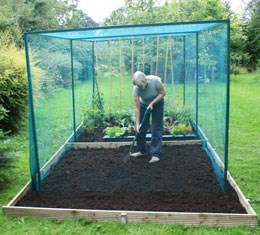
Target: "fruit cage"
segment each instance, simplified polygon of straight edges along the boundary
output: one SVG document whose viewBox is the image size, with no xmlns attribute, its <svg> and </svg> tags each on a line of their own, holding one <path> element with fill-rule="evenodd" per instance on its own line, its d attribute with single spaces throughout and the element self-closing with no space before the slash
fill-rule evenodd
<svg viewBox="0 0 260 235">
<path fill-rule="evenodd" d="M 133 109 L 132 86 L 131 76 L 137 69 L 147 74 L 154 74 L 160 76 L 166 91 L 165 104 L 165 111 L 180 106 L 189 107 L 191 114 L 191 122 L 196 136 L 202 141 L 202 145 L 210 158 L 221 186 L 225 190 L 227 186 L 228 158 L 229 104 L 230 66 L 230 23 L 227 19 L 210 21 L 171 23 L 84 28 L 64 30 L 30 32 L 25 34 L 25 43 L 28 75 L 29 97 L 29 129 L 31 185 L 33 190 L 40 191 L 41 182 L 48 173 L 40 170 L 51 157 L 65 142 L 70 143 L 75 142 L 80 134 L 84 113 L 93 104 L 94 94 L 98 94 L 98 99 L 104 103 L 104 112 L 120 111 Z"/>
</svg>

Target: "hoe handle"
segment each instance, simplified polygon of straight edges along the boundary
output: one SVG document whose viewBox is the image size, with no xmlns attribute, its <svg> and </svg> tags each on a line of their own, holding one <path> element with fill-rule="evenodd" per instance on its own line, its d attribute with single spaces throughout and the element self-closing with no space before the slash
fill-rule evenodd
<svg viewBox="0 0 260 235">
<path fill-rule="evenodd" d="M 152 110 L 151 108 L 147 109 L 146 109 L 145 113 L 142 119 L 141 123 L 139 127 L 139 131 L 141 129 L 145 121 L 146 121 L 150 114 Z M 138 131 L 137 134 L 135 135 L 138 135 Z"/>
</svg>

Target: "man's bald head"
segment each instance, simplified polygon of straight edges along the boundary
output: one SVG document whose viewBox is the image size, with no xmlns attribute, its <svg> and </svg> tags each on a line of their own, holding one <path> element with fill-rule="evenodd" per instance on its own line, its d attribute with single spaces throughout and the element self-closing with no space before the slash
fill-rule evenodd
<svg viewBox="0 0 260 235">
<path fill-rule="evenodd" d="M 146 77 L 144 73 L 140 71 L 136 71 L 133 76 L 133 84 L 137 86 L 142 89 L 145 89 L 147 85 L 147 81 Z"/>
</svg>

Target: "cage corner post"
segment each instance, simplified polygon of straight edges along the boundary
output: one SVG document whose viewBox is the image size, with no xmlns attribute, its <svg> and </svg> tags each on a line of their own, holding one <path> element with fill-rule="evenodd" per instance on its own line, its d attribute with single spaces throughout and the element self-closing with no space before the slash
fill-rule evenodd
<svg viewBox="0 0 260 235">
<path fill-rule="evenodd" d="M 95 46 L 95 41 L 92 41 L 92 65 L 93 63 L 92 71 L 93 69 L 92 74 L 92 106 L 93 104 L 93 99 L 95 94 L 96 84 L 96 63 L 95 52 L 96 48 L 95 50 L 96 44 Z"/>
<path fill-rule="evenodd" d="M 187 104 L 186 103 L 186 36 L 183 36 L 183 105 Z"/>
<path fill-rule="evenodd" d="M 75 143 L 76 140 L 76 123 L 75 106 L 75 94 L 74 77 L 74 69 L 73 52 L 73 42 L 74 41 L 70 40 L 70 46 L 71 62 L 71 76 L 72 92 L 72 98 L 73 114 L 73 139 Z"/>
<path fill-rule="evenodd" d="M 225 156 L 224 165 L 224 192 L 227 188 L 228 183 L 227 185 L 228 161 L 228 154 L 229 136 L 229 122 L 230 104 L 230 20 L 227 20 L 226 22 L 227 32 L 227 36 L 226 34 L 227 40 L 227 69 L 226 73 L 227 77 L 226 88 L 226 121 L 225 146 L 225 153 L 224 158 Z"/>
<path fill-rule="evenodd" d="M 31 182 L 31 186 L 32 190 L 39 192 L 41 191 L 41 177 L 39 163 L 38 147 L 37 140 L 37 136 L 35 118 L 34 108 L 33 93 L 32 77 L 30 64 L 30 60 L 28 42 L 28 34 L 24 33 L 25 50 L 26 62 L 27 73 L 28 85 L 28 101 L 29 123 L 29 156 L 30 168 Z"/>
<path fill-rule="evenodd" d="M 198 76 L 199 68 L 198 70 L 199 62 L 199 47 L 198 49 L 199 44 L 198 40 L 199 40 L 198 32 L 196 32 L 196 63 L 195 61 L 196 65 L 196 131 L 195 129 L 196 133 L 195 133 L 197 137 L 198 135 L 198 116 L 199 106 L 198 108 L 199 102 L 198 103 L 199 96 L 199 90 L 198 92 L 199 86 Z"/>
</svg>

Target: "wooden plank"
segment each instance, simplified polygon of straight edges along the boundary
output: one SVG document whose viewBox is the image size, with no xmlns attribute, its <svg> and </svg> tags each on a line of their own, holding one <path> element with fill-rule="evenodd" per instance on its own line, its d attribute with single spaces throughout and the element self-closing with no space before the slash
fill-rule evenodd
<svg viewBox="0 0 260 235">
<path fill-rule="evenodd" d="M 51 168 L 54 163 L 58 161 L 59 157 L 66 152 L 66 146 L 71 145 L 67 143 L 66 143 L 62 145 L 58 150 L 44 165 L 41 169 L 41 173 L 43 173 L 43 175 L 47 175 L 46 174 Z"/>
<path fill-rule="evenodd" d="M 257 216 L 242 214 L 201 213 L 194 213 L 172 212 L 160 212 L 138 211 L 122 211 L 100 210 L 92 210 L 70 209 L 45 208 L 23 207 L 11 207 L 5 206 L 3 209 L 5 215 L 20 216 L 25 216 L 56 219 L 61 219 L 84 218 L 90 220 L 102 222 L 107 221 L 128 223 L 137 222 L 169 223 L 192 225 L 201 226 L 199 225 L 216 226 L 257 226 L 258 223 Z"/>
<path fill-rule="evenodd" d="M 16 203 L 25 195 L 26 195 L 26 194 L 30 189 L 30 182 L 32 181 L 29 181 L 19 192 L 8 204 L 7 206 L 15 206 Z"/>
<path fill-rule="evenodd" d="M 242 205 L 246 210 L 248 214 L 255 215 L 257 216 L 256 212 L 254 210 L 251 206 L 248 199 L 247 200 L 243 193 L 240 189 L 231 175 L 229 171 L 227 173 L 227 180 L 228 180 L 230 184 L 236 192 L 239 198 L 239 200 Z M 198 127 L 200 132 L 201 132 L 207 143 L 207 147 L 208 149 L 211 153 L 215 161 L 218 165 L 219 169 L 222 169 L 220 170 L 224 171 L 224 165 L 221 159 L 215 150 L 209 142 L 206 136 L 200 128 Z"/>
<path fill-rule="evenodd" d="M 243 193 L 240 189 L 231 175 L 230 172 L 227 172 L 227 178 L 230 184 L 236 192 L 239 198 L 240 203 L 241 203 L 246 210 L 248 214 L 255 215 L 257 216 L 256 212 L 254 210 L 251 206 L 248 199 L 247 200 Z M 205 139 L 207 142 L 207 147 L 211 153 L 214 158 L 220 169 L 224 170 L 224 165 L 220 158 L 213 147 L 212 147 L 202 130 L 200 128 L 201 133 L 204 135 Z"/>
<path fill-rule="evenodd" d="M 50 169 L 54 162 L 55 163 L 57 161 L 60 156 L 66 152 L 66 150 L 72 146 L 72 142 L 71 144 L 70 141 L 73 137 L 74 133 L 73 132 L 65 142 L 56 152 L 44 165 L 41 169 L 41 172 L 45 175 Z M 78 127 L 75 132 L 78 133 L 82 125 L 82 122 Z"/>
<path fill-rule="evenodd" d="M 65 153 L 66 149 L 66 148 L 68 145 L 69 140 L 72 138 L 73 134 L 72 134 L 58 150 L 44 165 L 41 169 L 40 171 L 45 173 L 46 172 L 50 170 L 50 168 L 54 162 L 56 162 L 58 157 L 62 154 Z M 31 181 L 30 181 L 26 183 L 26 184 L 20 191 L 8 204 L 8 206 L 12 206 L 16 204 L 20 199 L 21 198 L 30 190 L 30 185 Z M 78 127 L 76 131 L 76 132 L 79 131 L 80 127 Z"/>
<path fill-rule="evenodd" d="M 239 198 L 239 200 L 243 207 L 246 209 L 247 213 L 252 215 L 256 215 L 256 213 L 252 207 L 251 206 L 248 200 L 244 195 L 229 172 L 228 170 L 227 174 L 227 178 L 230 184 L 236 192 Z M 224 169 L 224 165 L 220 158 L 216 152 L 212 147 L 210 143 L 207 143 L 207 147 L 210 151 L 212 154 L 212 155 L 216 161 L 220 169 Z"/>
<path fill-rule="evenodd" d="M 205 213 L 156 212 L 138 211 L 122 211 L 100 210 L 67 209 L 53 208 L 20 207 L 15 206 L 18 200 L 26 194 L 30 188 L 30 182 L 28 182 L 18 194 L 11 201 L 7 206 L 3 206 L 3 212 L 5 215 L 18 216 L 27 216 L 59 219 L 80 218 L 84 218 L 96 221 L 120 221 L 124 223 L 133 222 L 144 222 L 167 223 L 171 223 L 191 225 L 224 226 L 258 226 L 258 217 L 248 202 L 230 174 L 228 172 L 228 179 L 231 185 L 236 191 L 239 197 L 240 202 L 245 208 L 248 214 Z M 73 148 L 115 148 L 126 145 L 132 144 L 128 142 L 99 142 L 101 143 L 94 142 L 92 143 L 76 143 L 72 145 Z M 70 148 L 71 144 L 67 141 L 53 156 L 44 166 L 42 170 L 48 170 L 52 164 L 66 149 L 68 144 Z M 162 143 L 165 145 L 192 144 L 201 144 L 201 141 L 193 140 L 183 141 L 166 141 Z M 214 156 L 218 164 L 222 164 L 220 159 L 212 147 L 208 145 Z"/>
<path fill-rule="evenodd" d="M 238 185 L 237 185 L 235 181 L 229 172 L 228 173 L 227 177 L 230 184 L 236 192 L 239 198 L 240 203 L 241 203 L 246 210 L 248 214 L 255 215 L 257 215 L 253 208 L 251 206 L 248 199 L 247 200 L 243 193 L 240 189 Z"/>
<path fill-rule="evenodd" d="M 72 144 L 72 148 L 77 149 L 86 148 L 118 148 L 122 146 L 130 146 L 132 142 L 76 142 Z M 177 141 L 163 141 L 162 144 L 164 146 L 185 145 L 188 145 L 201 144 L 201 141 L 199 140 L 179 140 Z M 151 141 L 146 142 L 149 144 L 150 142 Z"/>
<path fill-rule="evenodd" d="M 131 142 L 75 142 L 74 144 L 73 142 L 72 148 L 76 149 L 80 149 L 97 148 L 118 148 L 122 146 L 130 146 L 131 144 Z"/>
<path fill-rule="evenodd" d="M 175 141 L 163 141 L 162 144 L 163 146 L 167 146 L 182 145 L 201 145 L 202 141 L 201 143 L 201 140 L 179 140 Z"/>
</svg>

